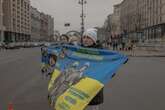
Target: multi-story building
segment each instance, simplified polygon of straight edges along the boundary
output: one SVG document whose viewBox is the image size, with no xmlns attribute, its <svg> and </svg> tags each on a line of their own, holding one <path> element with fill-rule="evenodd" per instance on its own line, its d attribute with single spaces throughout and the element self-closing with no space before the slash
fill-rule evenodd
<svg viewBox="0 0 165 110">
<path fill-rule="evenodd" d="M 108 15 L 106 21 L 104 23 L 104 28 L 109 32 L 111 32 L 111 34 L 116 34 L 117 35 L 121 34 L 121 26 L 120 17 L 121 13 L 120 15 L 121 11 L 121 7 L 120 4 L 116 4 L 118 5 L 114 5 L 114 10 L 113 14 Z"/>
<path fill-rule="evenodd" d="M 54 18 L 51 16 L 37 10 L 36 8 L 32 7 L 31 8 L 31 39 L 34 41 L 49 40 L 53 39 L 54 35 Z"/>
<path fill-rule="evenodd" d="M 111 31 L 110 22 L 110 16 L 109 14 L 104 22 L 103 28 L 107 30 L 109 33 Z"/>
<path fill-rule="evenodd" d="M 145 3 L 144 0 L 140 0 L 142 1 L 138 4 L 141 5 L 143 4 L 145 6 L 141 7 L 139 7 L 139 11 L 140 9 L 141 8 L 141 12 L 139 12 L 143 17 L 143 18 L 140 25 L 142 26 L 141 28 L 144 33 L 145 40 L 146 39 L 151 39 L 160 38 L 162 35 L 163 34 L 162 29 L 163 29 L 162 26 L 162 22 L 161 17 L 162 19 L 161 10 L 161 1 L 163 0 L 151 0 L 149 1 L 145 0 Z"/>
<path fill-rule="evenodd" d="M 3 7 L 2 3 L 3 5 L 3 0 L 0 0 L 0 42 L 2 42 L 4 38 L 4 29 L 5 29 L 3 25 L 3 10 L 2 5 Z"/>
<path fill-rule="evenodd" d="M 117 35 L 121 34 L 121 28 L 120 30 L 121 25 L 120 20 L 120 15 L 121 9 L 120 4 L 116 4 L 118 5 L 114 5 L 114 10 L 113 14 L 109 15 L 108 19 L 109 17 L 110 26 L 111 24 L 110 28 L 111 26 L 111 33 Z"/>
<path fill-rule="evenodd" d="M 136 13 L 137 7 L 137 0 L 125 0 L 120 4 L 121 8 L 120 17 L 121 26 L 121 30 L 125 32 L 131 32 L 135 30 L 137 26 L 138 25 L 137 20 L 138 19 L 136 15 L 137 15 L 137 11 Z"/>
<path fill-rule="evenodd" d="M 162 0 L 161 3 L 161 17 L 162 15 L 161 22 L 164 23 L 165 23 L 165 0 Z"/>
<path fill-rule="evenodd" d="M 161 7 L 161 17 L 162 31 L 162 35 L 164 39 L 165 42 L 165 0 L 161 0 L 161 5 L 160 3 Z"/>
<path fill-rule="evenodd" d="M 42 13 L 40 13 L 41 26 L 40 30 L 40 34 L 41 40 L 47 40 L 48 38 L 48 18 L 46 14 Z"/>
<path fill-rule="evenodd" d="M 50 40 L 53 39 L 54 35 L 54 18 L 49 15 L 48 16 L 48 36 Z"/>
<path fill-rule="evenodd" d="M 165 34 L 164 29 L 165 31 L 165 7 L 164 9 L 165 5 L 164 0 L 123 0 L 123 2 L 121 4 L 121 12 L 120 16 L 121 26 L 122 31 L 132 37 L 133 36 L 141 35 L 143 38 L 144 39 L 153 39 L 160 38 Z"/>
<path fill-rule="evenodd" d="M 34 41 L 39 41 L 41 38 L 40 33 L 41 25 L 41 21 L 40 12 L 35 8 L 31 6 L 31 40 Z"/>
<path fill-rule="evenodd" d="M 40 18 L 41 22 L 40 20 L 41 24 L 40 35 L 42 40 L 51 40 L 53 38 L 54 34 L 54 18 L 49 15 L 42 13 L 40 13 L 40 16 L 41 20 Z"/>
<path fill-rule="evenodd" d="M 107 42 L 111 42 L 113 36 L 114 37 L 119 37 L 119 36 L 121 33 L 121 22 L 120 18 L 121 12 L 121 6 L 120 5 L 122 4 L 116 4 L 118 5 L 114 5 L 114 9 L 113 14 L 108 15 L 106 21 L 104 22 L 104 26 L 103 26 L 105 30 L 105 33 L 108 33 L 104 36 L 106 36 L 106 40 Z"/>
<path fill-rule="evenodd" d="M 31 28 L 30 7 L 30 0 L 4 0 L 3 5 L 3 10 L 4 14 L 3 19 L 4 17 L 3 21 L 5 28 L 6 28 L 4 33 L 5 37 L 5 42 L 14 42 L 29 41 L 30 39 L 31 32 Z"/>
</svg>

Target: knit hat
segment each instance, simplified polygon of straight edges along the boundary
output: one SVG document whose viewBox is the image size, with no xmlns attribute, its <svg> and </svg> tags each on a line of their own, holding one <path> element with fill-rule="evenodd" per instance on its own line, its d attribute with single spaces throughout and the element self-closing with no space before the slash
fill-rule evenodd
<svg viewBox="0 0 165 110">
<path fill-rule="evenodd" d="M 97 38 L 97 29 L 93 28 L 89 28 L 91 29 L 88 29 L 84 32 L 83 37 L 86 36 L 90 37 L 96 44 Z"/>
</svg>

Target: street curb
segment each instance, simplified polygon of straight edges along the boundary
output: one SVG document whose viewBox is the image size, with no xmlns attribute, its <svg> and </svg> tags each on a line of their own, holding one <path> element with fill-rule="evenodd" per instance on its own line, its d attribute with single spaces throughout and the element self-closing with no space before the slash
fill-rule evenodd
<svg viewBox="0 0 165 110">
<path fill-rule="evenodd" d="M 126 56 L 133 57 L 165 57 L 165 55 L 128 55 Z"/>
<path fill-rule="evenodd" d="M 149 54 L 142 54 L 144 53 L 139 54 L 135 52 L 131 53 L 129 53 L 119 52 L 127 56 L 132 57 L 165 57 L 165 53 L 159 54 L 160 53 L 156 54 L 153 53 Z"/>
</svg>

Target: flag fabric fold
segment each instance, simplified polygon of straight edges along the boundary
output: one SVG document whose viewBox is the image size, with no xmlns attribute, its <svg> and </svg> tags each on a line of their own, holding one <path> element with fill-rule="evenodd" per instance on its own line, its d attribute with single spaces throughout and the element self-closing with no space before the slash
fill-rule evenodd
<svg viewBox="0 0 165 110">
<path fill-rule="evenodd" d="M 128 57 L 117 52 L 101 49 L 94 49 L 81 47 L 77 47 L 68 45 L 62 45 L 60 46 L 48 47 L 45 52 L 48 53 L 43 55 L 42 56 L 42 63 L 45 65 L 49 65 L 50 56 L 52 55 L 56 55 L 57 56 L 57 60 L 56 64 L 52 67 L 54 71 L 52 73 L 51 78 L 49 82 L 48 88 L 49 94 L 49 99 L 50 105 L 54 107 L 57 110 L 83 110 L 97 94 L 104 86 L 105 84 L 109 83 L 114 75 L 117 71 L 128 59 Z"/>
</svg>

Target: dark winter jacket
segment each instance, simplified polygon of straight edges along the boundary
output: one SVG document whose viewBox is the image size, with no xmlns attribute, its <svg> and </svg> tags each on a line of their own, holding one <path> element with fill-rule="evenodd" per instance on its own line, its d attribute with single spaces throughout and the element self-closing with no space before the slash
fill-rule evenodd
<svg viewBox="0 0 165 110">
<path fill-rule="evenodd" d="M 98 105 L 103 103 L 104 101 L 103 88 L 92 100 L 89 104 L 90 105 Z M 100 44 L 95 44 L 91 46 L 86 47 L 89 48 L 93 48 L 102 49 L 102 45 Z M 81 45 L 84 47 L 86 46 Z"/>
</svg>

